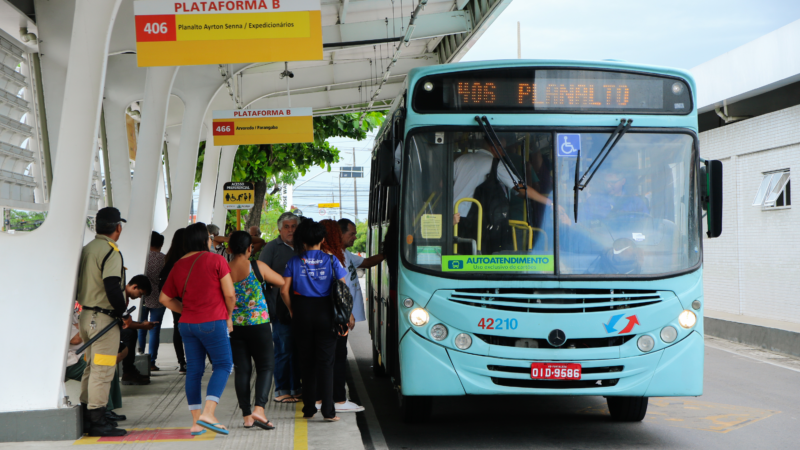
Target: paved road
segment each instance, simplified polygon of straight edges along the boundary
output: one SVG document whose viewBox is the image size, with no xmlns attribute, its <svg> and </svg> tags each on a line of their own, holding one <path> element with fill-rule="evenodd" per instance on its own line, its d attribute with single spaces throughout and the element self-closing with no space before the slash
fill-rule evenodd
<svg viewBox="0 0 800 450">
<path fill-rule="evenodd" d="M 354 331 L 350 340 L 363 384 L 373 408 L 374 416 L 360 416 L 359 423 L 368 448 L 383 449 L 382 440 L 391 449 L 521 449 L 525 448 L 608 449 L 632 448 L 669 449 L 703 448 L 708 449 L 800 449 L 800 361 L 712 338 L 707 338 L 704 395 L 700 398 L 651 398 L 647 416 L 642 423 L 617 423 L 610 420 L 603 397 L 461 397 L 436 399 L 431 422 L 421 425 L 405 425 L 400 420 L 395 395 L 387 378 L 373 378 L 368 328 L 362 323 Z M 374 448 L 370 444 L 369 434 L 377 436 Z M 379 423 L 379 432 L 374 422 Z"/>
</svg>

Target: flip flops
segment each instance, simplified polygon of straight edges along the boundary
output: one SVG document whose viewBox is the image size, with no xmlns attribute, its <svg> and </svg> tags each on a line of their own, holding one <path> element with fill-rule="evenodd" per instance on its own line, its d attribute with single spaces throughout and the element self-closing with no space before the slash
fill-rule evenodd
<svg viewBox="0 0 800 450">
<path fill-rule="evenodd" d="M 223 424 L 219 423 L 210 424 L 204 421 L 198 420 L 197 425 L 219 434 L 225 435 L 229 435 L 229 430 L 222 428 L 216 427 Z"/>
<path fill-rule="evenodd" d="M 276 428 L 276 427 L 269 422 L 269 420 L 268 419 L 266 423 L 258 420 L 254 420 L 254 426 L 261 428 L 265 430 L 272 430 Z"/>
<path fill-rule="evenodd" d="M 273 399 L 274 402 L 279 403 L 298 403 L 299 399 L 289 396 L 291 397 L 286 397 L 282 399 Z"/>
<path fill-rule="evenodd" d="M 206 433 L 206 430 L 203 430 L 199 431 L 195 431 L 191 432 L 191 435 L 194 436 L 198 436 Z"/>
</svg>

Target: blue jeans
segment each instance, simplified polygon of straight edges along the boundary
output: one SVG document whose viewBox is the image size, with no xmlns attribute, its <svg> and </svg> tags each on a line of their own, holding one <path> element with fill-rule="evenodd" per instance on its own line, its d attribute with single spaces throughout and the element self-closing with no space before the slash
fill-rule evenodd
<svg viewBox="0 0 800 450">
<path fill-rule="evenodd" d="M 290 395 L 298 395 L 302 394 L 302 387 L 300 381 L 300 375 L 299 360 L 295 352 L 291 325 L 285 325 L 276 320 L 272 323 L 273 331 L 274 354 L 275 364 L 274 374 L 275 380 L 275 396 Z"/>
<path fill-rule="evenodd" d="M 228 378 L 233 369 L 232 353 L 228 334 L 226 321 L 220 320 L 195 324 L 179 323 L 181 337 L 185 348 L 187 364 L 187 372 L 185 382 L 185 391 L 190 410 L 197 410 L 202 409 L 201 384 L 205 368 L 205 359 L 207 353 L 212 361 L 212 373 L 207 388 L 206 401 L 214 401 L 218 403 L 223 392 Z"/>
<path fill-rule="evenodd" d="M 142 306 L 142 311 L 141 320 L 148 320 L 151 322 L 158 322 L 151 331 L 149 329 L 150 348 L 149 350 L 151 367 L 155 365 L 157 357 L 160 339 L 160 331 L 163 319 L 166 309 L 165 307 L 157 308 L 149 308 L 145 306 Z M 138 345 L 140 350 L 144 351 L 148 332 L 147 330 L 138 330 Z"/>
</svg>

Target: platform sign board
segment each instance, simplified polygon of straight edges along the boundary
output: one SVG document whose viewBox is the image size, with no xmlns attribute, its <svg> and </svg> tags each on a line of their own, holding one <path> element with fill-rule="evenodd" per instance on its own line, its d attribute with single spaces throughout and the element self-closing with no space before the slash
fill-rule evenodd
<svg viewBox="0 0 800 450">
<path fill-rule="evenodd" d="M 254 184 L 249 182 L 228 182 L 223 185 L 223 202 L 227 210 L 246 209 L 251 209 L 254 205 Z"/>
<path fill-rule="evenodd" d="M 314 142 L 312 108 L 308 107 L 285 109 L 243 110 L 220 110 L 212 112 L 214 146 L 238 145 L 276 144 Z"/>
<path fill-rule="evenodd" d="M 320 0 L 254 0 L 232 1 L 190 1 L 140 0 L 134 2 L 135 25 L 138 67 L 168 66 L 321 60 L 323 54 Z"/>
</svg>

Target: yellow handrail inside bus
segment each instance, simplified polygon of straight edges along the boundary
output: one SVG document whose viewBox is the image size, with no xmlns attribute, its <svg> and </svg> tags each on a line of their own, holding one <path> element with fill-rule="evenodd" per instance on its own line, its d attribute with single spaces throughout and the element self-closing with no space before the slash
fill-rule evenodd
<svg viewBox="0 0 800 450">
<path fill-rule="evenodd" d="M 454 210 L 457 213 L 459 205 L 463 202 L 468 202 L 475 203 L 478 208 L 478 219 L 477 242 L 477 250 L 480 251 L 481 249 L 482 227 L 482 206 L 480 202 L 473 198 L 462 198 L 455 203 Z M 458 235 L 458 226 L 457 222 L 454 226 L 454 236 L 457 237 Z M 454 243 L 454 254 L 457 254 L 457 243 Z"/>
<path fill-rule="evenodd" d="M 416 216 L 414 222 L 415 228 L 418 223 L 425 210 L 425 209 L 430 203 L 433 199 L 437 192 L 433 192 L 428 198 L 426 202 L 425 202 Z M 436 206 L 434 205 L 439 202 L 437 197 L 437 202 L 433 205 L 431 206 Z"/>
<path fill-rule="evenodd" d="M 509 224 L 512 228 L 512 232 L 514 251 L 518 250 L 516 234 L 516 230 L 520 229 L 524 232 L 523 239 L 527 236 L 528 246 L 528 250 L 532 250 L 533 232 L 536 231 L 542 233 L 545 239 L 544 244 L 544 252 L 548 250 L 547 241 L 548 235 L 542 228 L 530 227 L 526 222 L 515 220 L 509 220 Z"/>
</svg>

